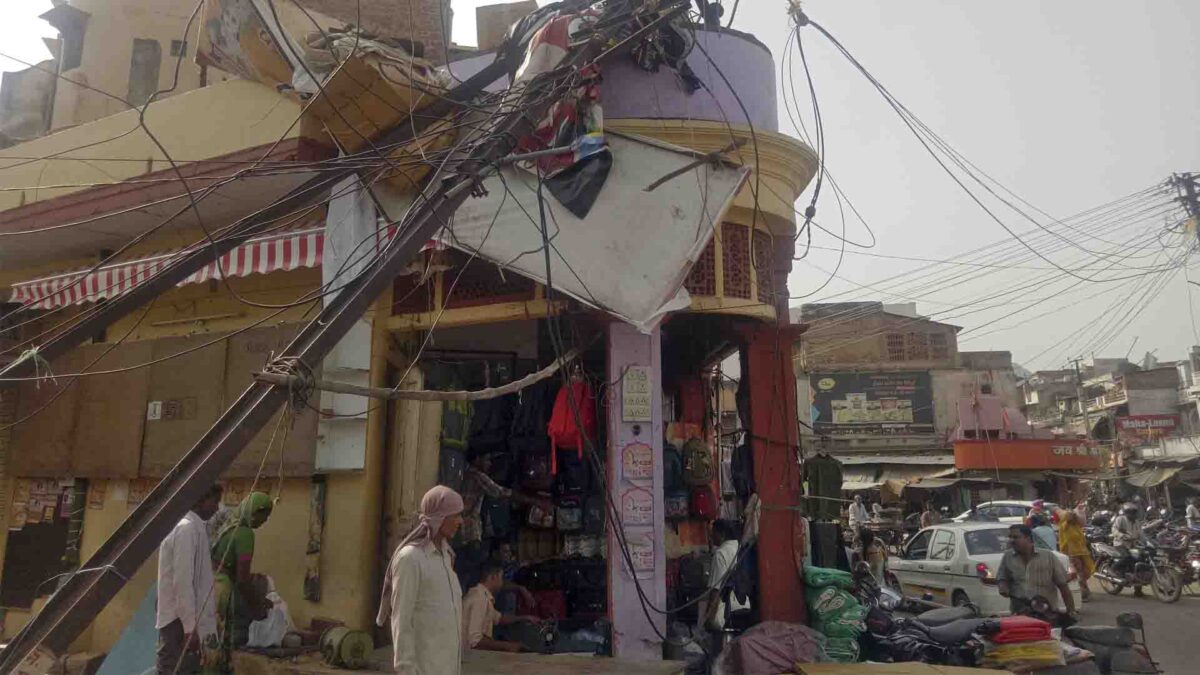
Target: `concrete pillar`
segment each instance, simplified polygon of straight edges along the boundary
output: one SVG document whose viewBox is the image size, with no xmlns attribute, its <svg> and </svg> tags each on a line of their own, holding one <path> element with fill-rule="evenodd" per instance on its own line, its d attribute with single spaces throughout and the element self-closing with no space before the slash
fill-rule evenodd
<svg viewBox="0 0 1200 675">
<path fill-rule="evenodd" d="M 759 590 L 758 606 L 763 620 L 805 622 L 806 615 L 799 544 L 800 471 L 794 449 L 798 443 L 796 389 L 792 363 L 792 345 L 795 331 L 787 326 L 765 324 L 744 328 L 745 352 L 742 376 L 749 384 L 750 437 L 757 490 L 762 503 L 758 544 Z"/>
<path fill-rule="evenodd" d="M 636 588 L 637 583 L 654 608 L 666 608 L 666 571 L 663 493 L 663 432 L 661 381 L 661 344 L 659 330 L 647 335 L 624 323 L 612 323 L 608 335 L 608 380 L 621 383 L 613 388 L 608 410 L 608 485 L 611 497 L 618 510 L 634 564 L 632 571 L 627 564 L 612 528 L 608 529 L 608 567 L 609 613 L 612 619 L 614 655 L 622 658 L 661 659 L 663 646 L 654 628 L 665 635 L 666 616 L 649 610 L 654 625 L 648 622 Z"/>
</svg>

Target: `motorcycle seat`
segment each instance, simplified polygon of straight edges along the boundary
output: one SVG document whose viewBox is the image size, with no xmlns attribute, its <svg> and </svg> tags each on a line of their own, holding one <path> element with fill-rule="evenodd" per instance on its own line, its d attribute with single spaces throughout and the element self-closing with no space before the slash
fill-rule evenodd
<svg viewBox="0 0 1200 675">
<path fill-rule="evenodd" d="M 984 624 L 989 622 L 989 619 L 961 619 L 944 625 L 931 627 L 923 626 L 926 633 L 932 640 L 944 645 L 951 645 L 958 644 L 967 640 Z"/>
<path fill-rule="evenodd" d="M 1073 641 L 1079 641 L 1117 647 L 1130 647 L 1134 642 L 1134 633 L 1131 629 L 1112 626 L 1072 626 L 1064 630 L 1064 635 Z"/>
<path fill-rule="evenodd" d="M 964 607 L 946 607 L 929 610 L 916 616 L 914 619 L 926 627 L 932 627 L 945 625 L 958 620 L 976 618 L 975 610 L 970 607 L 962 606 Z"/>
<path fill-rule="evenodd" d="M 1097 552 L 1114 559 L 1119 559 L 1124 556 L 1124 552 L 1116 547 L 1106 544 L 1098 542 L 1094 544 Z"/>
</svg>

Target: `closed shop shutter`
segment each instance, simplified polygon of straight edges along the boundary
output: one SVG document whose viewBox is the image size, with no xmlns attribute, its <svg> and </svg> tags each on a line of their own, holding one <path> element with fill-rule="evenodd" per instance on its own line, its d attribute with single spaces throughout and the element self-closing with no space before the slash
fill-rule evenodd
<svg viewBox="0 0 1200 675">
<path fill-rule="evenodd" d="M 245 448 L 223 475 L 232 478 L 253 478 L 262 466 L 263 476 L 278 476 L 280 471 L 280 454 L 282 446 L 282 472 L 285 477 L 307 477 L 312 475 L 314 469 L 318 414 L 315 409 L 320 404 L 319 393 L 314 391 L 311 405 L 288 415 L 283 424 L 279 424 L 279 412 L 274 416 Z M 252 374 L 262 370 L 272 356 L 280 354 L 298 332 L 299 324 L 284 324 L 248 331 L 231 337 L 228 344 L 224 382 L 224 406 L 230 406 L 252 381 Z M 264 464 L 264 456 L 270 447 L 270 453 Z M 273 433 L 274 444 L 270 445 Z M 364 409 L 368 402 L 364 398 Z"/>
<path fill-rule="evenodd" d="M 52 478 L 64 476 L 69 474 L 80 383 L 69 377 L 22 382 L 19 387 L 16 422 L 12 429 L 9 475 Z M 77 350 L 52 361 L 47 368 L 38 368 L 40 375 L 65 375 L 79 372 L 84 363 L 81 353 Z"/>
<path fill-rule="evenodd" d="M 85 364 L 100 358 L 88 371 L 97 372 L 116 370 L 122 372 L 81 378 L 79 385 L 77 418 L 69 474 L 77 477 L 118 479 L 137 478 L 139 469 L 147 407 L 151 368 L 144 366 L 154 358 L 154 342 L 127 342 L 115 346 L 103 344 L 87 346 L 80 350 Z"/>
<path fill-rule="evenodd" d="M 148 400 L 142 446 L 141 476 L 157 477 L 165 475 L 214 423 L 222 410 L 225 390 L 226 341 L 218 339 L 220 335 L 207 334 L 186 338 L 168 338 L 152 342 L 153 360 L 166 359 L 149 367 Z"/>
</svg>

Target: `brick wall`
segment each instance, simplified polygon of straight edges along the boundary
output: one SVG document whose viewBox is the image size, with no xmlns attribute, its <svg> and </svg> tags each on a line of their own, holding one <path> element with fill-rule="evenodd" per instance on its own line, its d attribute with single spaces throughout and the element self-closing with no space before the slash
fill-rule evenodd
<svg viewBox="0 0 1200 675">
<path fill-rule="evenodd" d="M 361 25 L 368 30 L 382 36 L 411 39 L 424 45 L 426 58 L 438 63 L 445 63 L 446 43 L 451 32 L 450 0 L 361 0 Z M 355 23 L 359 12 L 359 0 L 299 0 L 300 4 L 310 9 L 347 23 Z"/>
</svg>

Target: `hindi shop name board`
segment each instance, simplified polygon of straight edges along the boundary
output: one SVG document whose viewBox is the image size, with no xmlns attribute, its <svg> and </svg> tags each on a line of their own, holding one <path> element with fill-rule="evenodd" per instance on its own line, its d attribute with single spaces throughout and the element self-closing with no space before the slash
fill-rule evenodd
<svg viewBox="0 0 1200 675">
<path fill-rule="evenodd" d="M 818 433 L 830 435 L 879 435 L 930 434 L 934 432 L 933 398 L 929 372 L 908 372 L 838 373 L 817 373 L 810 376 L 810 401 L 813 425 Z"/>
<path fill-rule="evenodd" d="M 1084 441 L 1060 439 L 996 439 L 954 441 L 955 468 L 959 470 L 1049 470 L 1094 469 L 1099 468 L 1101 463 L 1100 450 Z"/>
<path fill-rule="evenodd" d="M 645 366 L 631 366 L 626 369 L 622 379 L 622 422 L 652 422 L 652 408 L 651 377 L 650 368 Z"/>
</svg>

